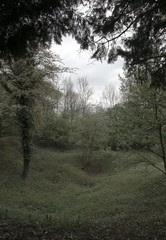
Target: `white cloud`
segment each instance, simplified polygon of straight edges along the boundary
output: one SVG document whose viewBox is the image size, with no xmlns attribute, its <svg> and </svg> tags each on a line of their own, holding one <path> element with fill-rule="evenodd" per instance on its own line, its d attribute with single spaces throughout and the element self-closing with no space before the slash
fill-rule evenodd
<svg viewBox="0 0 166 240">
<path fill-rule="evenodd" d="M 91 58 L 90 60 L 91 54 L 89 51 L 80 51 L 80 48 L 76 41 L 70 37 L 67 37 L 63 39 L 62 45 L 57 45 L 53 44 L 52 47 L 52 51 L 53 51 L 58 54 L 61 58 L 66 67 L 74 68 L 78 68 L 77 69 L 74 73 L 70 74 L 70 75 L 73 80 L 75 80 L 79 78 L 86 77 L 89 82 L 90 86 L 92 86 L 94 90 L 94 100 L 95 100 L 99 101 L 103 88 L 104 90 L 105 85 L 108 85 L 111 81 L 111 83 L 119 86 L 120 84 L 118 77 L 119 73 L 121 76 L 123 73 L 122 66 L 123 68 L 123 63 L 122 59 L 120 59 L 114 64 L 107 64 L 106 60 L 105 62 L 93 61 Z M 69 76 L 69 74 L 66 74 L 66 76 Z"/>
</svg>

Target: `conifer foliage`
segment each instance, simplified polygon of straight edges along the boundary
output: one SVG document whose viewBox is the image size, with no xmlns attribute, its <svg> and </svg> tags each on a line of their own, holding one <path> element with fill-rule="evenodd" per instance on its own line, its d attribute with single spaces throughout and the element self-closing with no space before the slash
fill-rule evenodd
<svg viewBox="0 0 166 240">
<path fill-rule="evenodd" d="M 111 63 L 117 60 L 118 56 L 124 57 L 127 70 L 132 73 L 139 68 L 146 67 L 146 72 L 149 73 L 153 67 L 154 69 L 152 76 L 152 85 L 158 86 L 162 86 L 166 85 L 166 73 L 165 69 L 166 63 L 166 9 L 166 4 L 164 0 L 143 0 L 139 1 L 135 0 L 94 0 L 89 5 L 89 10 L 86 15 L 86 24 L 82 24 L 82 32 L 85 32 L 76 37 L 79 43 L 80 42 L 82 48 L 92 48 L 94 52 L 92 57 L 101 60 L 105 58 Z"/>
<path fill-rule="evenodd" d="M 76 7 L 80 1 L 78 0 L 28 0 L 30 1 L 22 0 L 2 0 L 0 4 L 0 50 L 1 56 L 5 56 L 11 54 L 15 56 L 19 56 L 26 52 L 26 51 L 39 46 L 50 46 L 53 37 L 56 43 L 60 44 L 62 39 L 62 35 L 68 34 L 73 32 L 73 22 L 75 18 L 74 16 L 76 12 Z"/>
</svg>

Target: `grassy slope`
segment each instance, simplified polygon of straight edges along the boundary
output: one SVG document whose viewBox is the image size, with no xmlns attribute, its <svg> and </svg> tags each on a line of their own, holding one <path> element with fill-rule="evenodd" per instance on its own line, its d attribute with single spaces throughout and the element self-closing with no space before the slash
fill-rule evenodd
<svg viewBox="0 0 166 240">
<path fill-rule="evenodd" d="M 14 138 L 5 138 L 0 140 L 0 144 L 1 148 L 0 152 L 1 156 L 0 161 L 0 216 L 3 221 L 10 218 L 15 221 L 24 221 L 48 223 L 53 224 L 58 221 L 62 223 L 67 222 L 87 222 L 92 225 L 109 226 L 116 226 L 116 234 L 127 236 L 134 232 L 132 236 L 144 236 L 150 234 L 158 236 L 166 234 L 165 228 L 166 212 L 166 185 L 165 176 L 157 170 L 150 166 L 146 167 L 144 163 L 136 163 L 139 159 L 134 155 L 127 153 L 103 153 L 94 155 L 91 167 L 86 170 L 82 166 L 80 154 L 72 152 L 60 152 L 49 149 L 43 149 L 35 148 L 33 152 L 33 158 L 29 178 L 25 183 L 21 181 L 20 176 L 22 165 L 21 153 L 19 141 Z M 110 239 L 102 237 L 97 239 Z M 98 238 L 88 238 L 92 240 Z M 84 238 L 75 238 L 79 240 Z"/>
</svg>

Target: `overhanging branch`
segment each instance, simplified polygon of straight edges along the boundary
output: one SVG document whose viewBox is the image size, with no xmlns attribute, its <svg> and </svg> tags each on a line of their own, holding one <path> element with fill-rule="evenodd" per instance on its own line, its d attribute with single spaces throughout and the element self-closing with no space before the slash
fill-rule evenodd
<svg viewBox="0 0 166 240">
<path fill-rule="evenodd" d="M 143 158 L 143 159 L 154 167 L 161 172 L 166 175 L 166 172 L 161 169 L 158 167 L 148 159 L 143 156 L 142 154 L 138 153 L 137 154 Z"/>
</svg>

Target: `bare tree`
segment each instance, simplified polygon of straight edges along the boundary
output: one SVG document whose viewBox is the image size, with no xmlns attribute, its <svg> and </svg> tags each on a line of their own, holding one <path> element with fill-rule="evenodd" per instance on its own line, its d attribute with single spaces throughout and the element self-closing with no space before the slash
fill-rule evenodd
<svg viewBox="0 0 166 240">
<path fill-rule="evenodd" d="M 71 121 L 73 120 L 75 116 L 78 111 L 78 95 L 74 89 L 74 85 L 71 79 L 69 78 L 70 79 L 65 79 L 63 82 L 63 108 L 62 112 L 64 117 L 65 118 Z"/>
<path fill-rule="evenodd" d="M 106 85 L 102 93 L 102 100 L 101 100 L 104 106 L 104 107 L 109 108 L 111 108 L 115 106 L 115 105 L 118 101 L 120 96 L 119 93 L 117 86 L 116 86 L 111 83 L 108 85 Z"/>
<path fill-rule="evenodd" d="M 83 117 L 85 114 L 85 113 L 89 106 L 90 99 L 94 92 L 92 88 L 90 87 L 88 82 L 86 78 L 79 78 L 77 84 L 77 92 L 79 96 L 79 107 L 81 111 Z"/>
</svg>

